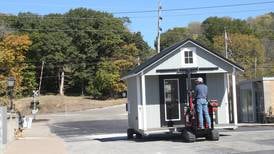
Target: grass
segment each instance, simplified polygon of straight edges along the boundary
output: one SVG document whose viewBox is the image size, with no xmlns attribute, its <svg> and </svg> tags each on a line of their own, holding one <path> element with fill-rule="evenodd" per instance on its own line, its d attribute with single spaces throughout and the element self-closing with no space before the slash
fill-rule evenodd
<svg viewBox="0 0 274 154">
<path fill-rule="evenodd" d="M 50 95 L 46 95 L 44 96 L 40 96 L 39 99 L 40 105 L 39 103 L 40 110 L 39 108 L 39 113 L 48 113 L 67 112 L 78 111 L 97 108 L 101 108 L 109 106 L 117 105 L 126 103 L 126 99 L 124 98 L 119 99 L 99 100 L 90 99 L 89 97 L 79 96 L 70 96 Z M 29 107 L 32 100 L 32 97 L 26 97 L 28 98 L 23 98 L 16 100 L 15 101 L 16 109 L 22 113 L 24 115 L 26 115 L 31 114 L 31 110 Z"/>
</svg>

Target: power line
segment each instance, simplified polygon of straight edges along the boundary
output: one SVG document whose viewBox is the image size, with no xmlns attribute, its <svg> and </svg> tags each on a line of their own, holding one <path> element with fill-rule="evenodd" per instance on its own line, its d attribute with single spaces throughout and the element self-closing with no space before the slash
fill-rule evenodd
<svg viewBox="0 0 274 154">
<path fill-rule="evenodd" d="M 172 12 L 181 11 L 200 10 L 206 9 L 221 8 L 237 7 L 242 6 L 248 6 L 257 5 L 270 4 L 274 3 L 274 1 L 265 1 L 263 2 L 244 3 L 233 4 L 221 5 L 206 6 L 198 7 L 181 8 L 173 9 L 163 9 L 160 11 L 165 12 Z M 104 18 L 113 20 L 112 18 L 106 17 L 105 16 L 101 17 L 53 17 L 46 15 L 32 15 L 34 16 L 26 15 L 22 15 L 24 16 L 19 16 L 17 17 L 28 18 L 34 18 L 53 19 L 71 19 L 88 20 L 99 19 Z M 157 10 L 149 10 L 131 11 L 111 12 L 109 13 L 116 14 L 130 14 L 145 13 L 154 12 L 158 12 L 158 8 Z M 143 18 L 144 16 L 129 16 L 128 18 Z M 0 14 L 0 16 L 12 16 L 14 15 L 10 15 Z M 156 16 L 146 16 L 144 17 L 158 17 Z M 118 17 L 121 19 L 124 17 Z M 183 13 L 182 15 L 184 15 Z M 191 15 L 193 15 L 192 13 Z"/>
<path fill-rule="evenodd" d="M 38 31 L 45 32 L 112 32 L 116 33 L 123 32 L 131 32 L 127 30 L 100 30 L 96 29 L 90 30 L 89 29 L 83 30 L 79 30 L 75 29 L 77 30 L 70 29 L 66 30 L 67 29 L 40 29 L 30 28 L 32 29 L 28 28 L 27 29 L 23 28 L 16 28 L 6 27 L 6 30 L 13 31 L 33 31 L 40 32 Z M 274 31 L 274 30 L 271 29 L 267 30 L 256 29 L 255 32 L 270 32 Z"/>
<path fill-rule="evenodd" d="M 120 20 L 126 17 L 122 17 L 114 18 L 104 16 L 102 17 L 71 17 L 67 16 L 57 17 L 53 17 L 46 15 L 19 15 L 21 16 L 12 15 L 0 14 L 0 17 L 11 17 L 24 18 L 28 18 L 41 19 L 45 20 L 52 19 L 69 19 L 84 20 L 90 20 L 103 19 L 114 20 L 112 21 L 116 20 Z M 13 19 L 16 20 L 15 18 Z M 10 20 L 12 20 L 11 18 Z"/>
<path fill-rule="evenodd" d="M 162 16 L 166 17 L 170 17 L 187 16 L 194 16 L 205 15 L 205 13 L 210 13 L 214 14 L 219 13 L 244 13 L 249 12 L 266 11 L 270 11 L 267 9 L 251 9 L 245 10 L 245 9 L 243 10 L 239 10 L 231 12 L 232 11 L 221 11 L 209 12 L 191 13 L 175 14 L 169 15 L 171 14 L 165 15 L 163 14 Z M 59 19 L 67 19 L 84 20 L 89 20 L 100 19 L 104 18 L 112 20 L 111 18 L 105 17 L 99 17 L 101 18 L 93 17 L 88 18 L 74 17 L 46 17 L 42 18 L 42 16 L 40 19 Z M 146 16 L 131 16 L 117 17 L 120 18 L 156 18 L 159 16 L 155 15 L 148 15 Z M 10 18 L 6 20 L 17 20 L 19 18 L 38 18 L 35 16 L 14 16 L 18 18 Z M 0 18 L 2 16 L 8 17 L 11 15 L 8 15 L 0 14 Z"/>
<path fill-rule="evenodd" d="M 216 15 L 218 13 L 230 13 L 230 14 L 234 13 L 232 14 L 237 13 L 242 13 L 251 12 L 264 11 L 268 11 L 270 10 L 262 9 L 249 9 L 247 10 L 239 10 L 231 12 L 232 11 L 221 11 L 209 12 L 203 13 L 205 12 L 197 13 L 193 13 L 181 14 L 165 15 L 163 16 L 166 17 L 171 17 L 186 16 L 193 16 L 206 15 L 206 13 L 210 14 L 209 13 Z"/>
<path fill-rule="evenodd" d="M 60 62 L 52 60 L 53 61 L 47 61 L 43 60 L 45 64 L 49 64 L 51 66 L 44 66 L 45 67 L 50 67 L 52 66 L 61 67 L 65 65 L 70 66 L 76 66 L 83 67 L 79 65 L 82 65 L 80 64 L 87 66 L 95 66 L 101 62 L 100 59 L 96 59 L 93 61 L 86 60 L 76 61 L 66 61 Z M 43 66 L 41 65 L 37 63 L 41 63 L 41 61 L 24 61 L 22 62 L 15 62 L 15 64 L 37 64 L 39 65 L 35 65 L 35 67 L 39 67 Z M 108 60 L 114 60 L 114 61 L 118 59 L 112 58 L 108 58 Z M 29 69 L 28 67 L 27 69 Z"/>
<path fill-rule="evenodd" d="M 83 30 L 77 29 L 50 29 L 46 28 L 48 29 L 36 28 L 25 28 L 5 27 L 6 30 L 11 31 L 33 31 L 37 32 L 41 31 L 48 32 L 96 32 L 94 33 L 99 32 L 111 32 L 115 33 L 126 32 L 130 32 L 130 31 L 126 29 L 122 30 L 108 30 L 92 29 L 87 29 Z"/>
<path fill-rule="evenodd" d="M 270 4 L 274 3 L 274 1 L 265 1 L 263 2 L 244 3 L 233 4 L 221 5 L 206 6 L 198 7 L 191 7 L 185 8 L 169 9 L 162 9 L 163 12 L 172 12 L 179 11 L 196 10 L 206 9 L 221 8 L 226 8 L 233 7 L 246 6 L 257 5 Z M 158 10 L 158 9 L 156 10 L 147 10 L 135 11 L 113 12 L 111 13 L 114 14 L 131 14 L 144 13 L 148 13 L 157 12 Z"/>
</svg>

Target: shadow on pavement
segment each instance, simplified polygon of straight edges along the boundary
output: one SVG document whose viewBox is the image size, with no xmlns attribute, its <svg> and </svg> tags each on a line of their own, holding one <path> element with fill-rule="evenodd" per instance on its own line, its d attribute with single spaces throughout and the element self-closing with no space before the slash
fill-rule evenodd
<svg viewBox="0 0 274 154">
<path fill-rule="evenodd" d="M 35 119 L 31 122 L 44 122 L 49 121 L 49 119 Z"/>
<path fill-rule="evenodd" d="M 163 141 L 171 141 L 176 142 L 174 141 L 182 142 L 183 140 L 182 136 L 178 134 L 155 134 L 153 135 L 145 136 L 141 138 L 127 139 L 127 136 L 123 136 L 109 137 L 100 138 L 94 139 L 102 142 L 110 142 L 117 141 L 121 141 L 125 140 L 123 141 L 140 142 L 146 142 Z"/>
<path fill-rule="evenodd" d="M 162 141 L 180 142 L 184 142 L 184 140 L 181 134 L 179 133 L 169 134 L 171 133 L 165 134 L 157 134 L 141 137 L 143 138 L 139 139 L 128 140 L 126 134 L 128 126 L 128 124 L 127 119 L 123 119 L 119 120 L 105 120 L 85 121 L 81 121 L 67 122 L 57 123 L 50 125 L 50 128 L 51 132 L 62 138 L 67 142 L 71 142 L 88 141 L 96 140 L 102 142 L 128 141 L 135 142 L 150 142 L 159 141 L 164 140 Z M 198 138 L 196 142 L 201 142 L 206 140 L 203 138 Z M 230 136 L 229 135 L 225 135 L 220 132 L 220 137 Z"/>
<path fill-rule="evenodd" d="M 140 139 L 132 139 L 128 140 L 126 136 L 122 136 L 110 137 L 100 138 L 94 139 L 102 142 L 106 142 L 121 141 L 127 141 L 142 142 L 146 142 L 163 141 L 180 142 L 186 142 L 182 136 L 183 135 L 177 134 L 158 134 L 156 135 L 151 135 L 143 137 Z M 199 142 L 208 141 L 205 138 L 199 138 L 194 142 Z M 229 135 L 228 135 L 220 134 L 220 137 L 231 136 Z"/>
<path fill-rule="evenodd" d="M 101 134 L 123 133 L 126 133 L 128 125 L 127 119 L 124 119 L 120 120 L 105 120 L 85 121 L 75 121 L 69 122 L 55 123 L 49 126 L 52 133 L 54 133 L 58 136 L 65 139 L 71 137 L 77 137 L 90 135 Z"/>
</svg>

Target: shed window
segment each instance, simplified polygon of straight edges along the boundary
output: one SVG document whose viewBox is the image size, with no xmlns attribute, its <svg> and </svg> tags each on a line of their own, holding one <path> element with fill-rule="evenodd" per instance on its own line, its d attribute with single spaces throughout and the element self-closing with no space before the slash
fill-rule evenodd
<svg viewBox="0 0 274 154">
<path fill-rule="evenodd" d="M 184 51 L 185 64 L 192 64 L 193 62 L 193 51 Z"/>
</svg>

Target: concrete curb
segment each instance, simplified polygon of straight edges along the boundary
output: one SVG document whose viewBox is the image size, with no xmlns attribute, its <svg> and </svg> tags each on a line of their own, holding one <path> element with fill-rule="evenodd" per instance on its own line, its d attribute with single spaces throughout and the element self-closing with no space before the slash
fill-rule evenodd
<svg viewBox="0 0 274 154">
<path fill-rule="evenodd" d="M 236 125 L 239 127 L 249 127 L 262 126 L 274 126 L 274 123 L 267 123 L 261 124 L 263 123 L 243 123 Z"/>
</svg>

